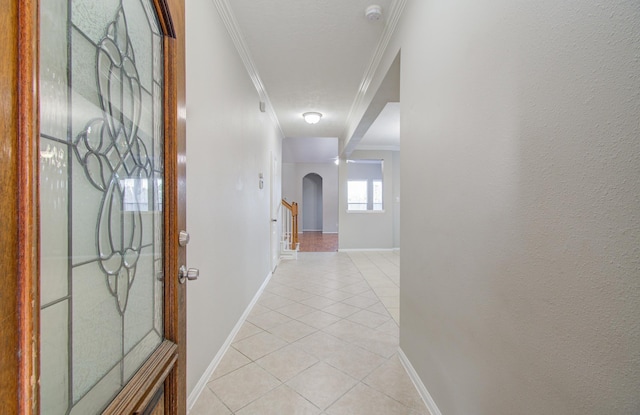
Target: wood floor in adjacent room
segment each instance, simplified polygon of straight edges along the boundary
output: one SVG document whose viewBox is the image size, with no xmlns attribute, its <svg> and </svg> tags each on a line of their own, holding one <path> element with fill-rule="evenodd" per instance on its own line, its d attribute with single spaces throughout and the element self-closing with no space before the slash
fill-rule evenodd
<svg viewBox="0 0 640 415">
<path fill-rule="evenodd" d="M 320 231 L 306 231 L 299 234 L 300 252 L 336 252 L 338 249 L 338 233 L 324 233 Z"/>
</svg>

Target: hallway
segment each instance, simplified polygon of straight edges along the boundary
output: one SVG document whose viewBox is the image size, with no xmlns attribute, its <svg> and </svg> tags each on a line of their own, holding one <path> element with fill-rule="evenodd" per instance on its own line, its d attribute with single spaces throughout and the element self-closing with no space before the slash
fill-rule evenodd
<svg viewBox="0 0 640 415">
<path fill-rule="evenodd" d="M 293 414 L 362 415 L 427 415 L 427 410 L 397 356 L 399 311 L 398 306 L 399 252 L 359 252 L 355 253 L 300 253 L 297 261 L 282 262 L 225 355 L 190 413 L 194 415 L 289 415 Z"/>
</svg>

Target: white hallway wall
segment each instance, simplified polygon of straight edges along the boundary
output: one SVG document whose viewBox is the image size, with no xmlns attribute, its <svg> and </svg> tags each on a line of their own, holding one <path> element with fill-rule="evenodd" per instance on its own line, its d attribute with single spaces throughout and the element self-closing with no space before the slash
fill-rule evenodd
<svg viewBox="0 0 640 415">
<path fill-rule="evenodd" d="M 393 176 L 392 202 L 393 210 L 393 248 L 400 248 L 400 192 L 401 188 L 400 175 L 401 168 L 400 161 L 400 151 L 394 151 L 392 156 L 393 168 L 392 176 Z"/>
<path fill-rule="evenodd" d="M 302 185 L 304 176 L 310 173 L 315 173 L 321 176 L 323 180 L 323 232 L 328 233 L 334 233 L 338 232 L 338 167 L 333 163 L 283 163 L 282 170 L 282 196 L 289 202 L 297 202 L 299 205 L 299 221 L 300 231 L 302 231 L 303 217 L 303 208 L 302 204 L 303 198 Z"/>
<path fill-rule="evenodd" d="M 188 337 L 187 388 L 190 393 L 216 355 L 269 273 L 270 231 L 270 152 L 281 154 L 281 138 L 267 114 L 259 111 L 259 97 L 211 0 L 190 0 L 186 5 L 187 43 L 187 222 L 191 238 L 188 250 L 188 266 L 200 268 L 200 279 L 188 285 L 187 329 Z M 264 190 L 258 187 L 258 173 L 264 173 Z M 280 188 L 277 184 L 276 194 L 280 196 Z"/>
<path fill-rule="evenodd" d="M 490 414 L 640 414 L 640 139 L 640 36 L 640 9 L 636 2 L 624 0 L 565 2 L 547 0 L 532 2 L 456 0 L 408 0 L 401 26 L 382 65 L 388 65 L 402 45 L 401 105 L 402 165 L 401 346 L 443 415 Z"/>
<path fill-rule="evenodd" d="M 399 225 L 399 214 L 397 210 L 400 204 L 399 199 L 400 180 L 399 170 L 399 152 L 395 151 L 367 150 L 355 150 L 348 158 L 353 159 L 368 159 L 383 160 L 383 212 L 347 212 L 347 175 L 348 163 L 340 163 L 340 179 L 339 218 L 340 222 L 339 245 L 339 250 L 380 249 L 388 249 L 399 248 L 399 230 L 394 229 L 394 226 Z"/>
</svg>

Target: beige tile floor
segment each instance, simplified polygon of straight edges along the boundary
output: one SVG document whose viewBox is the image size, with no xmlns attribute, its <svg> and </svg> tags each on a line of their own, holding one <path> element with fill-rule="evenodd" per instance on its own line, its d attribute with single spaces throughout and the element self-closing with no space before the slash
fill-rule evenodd
<svg viewBox="0 0 640 415">
<path fill-rule="evenodd" d="M 359 252 L 355 253 L 299 253 L 298 260 L 282 262 L 225 355 L 190 413 L 194 415 L 377 415 L 425 415 L 429 414 L 397 356 L 399 309 L 398 302 L 399 252 Z"/>
</svg>

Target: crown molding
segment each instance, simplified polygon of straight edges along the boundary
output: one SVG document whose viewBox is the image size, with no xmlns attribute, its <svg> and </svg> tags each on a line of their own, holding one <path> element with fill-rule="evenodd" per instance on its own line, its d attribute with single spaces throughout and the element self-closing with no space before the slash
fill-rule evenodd
<svg viewBox="0 0 640 415">
<path fill-rule="evenodd" d="M 374 54 L 359 86 L 358 91 L 349 111 L 342 137 L 345 140 L 350 140 L 347 136 L 349 132 L 349 127 L 352 123 L 357 111 L 363 103 L 366 94 L 377 71 L 385 52 L 392 37 L 395 32 L 407 0 L 394 0 L 391 6 L 389 16 L 383 32 Z"/>
<path fill-rule="evenodd" d="M 359 150 L 366 151 L 400 151 L 400 145 L 374 145 L 376 144 L 368 145 L 363 145 L 359 143 L 356 149 L 352 150 L 355 151 L 361 151 Z"/>
<path fill-rule="evenodd" d="M 244 37 L 229 3 L 229 0 L 212 0 L 224 24 L 239 55 L 258 94 L 261 101 L 265 102 L 269 115 L 277 129 L 283 138 L 285 137 L 280 123 L 276 115 L 268 95 L 249 50 L 248 47 L 244 41 Z"/>
</svg>

